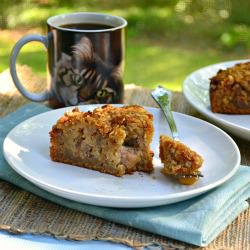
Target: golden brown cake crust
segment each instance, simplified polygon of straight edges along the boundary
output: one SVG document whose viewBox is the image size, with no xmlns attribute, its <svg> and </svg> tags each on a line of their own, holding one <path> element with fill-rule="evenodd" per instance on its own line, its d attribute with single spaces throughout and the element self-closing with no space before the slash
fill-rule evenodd
<svg viewBox="0 0 250 250">
<path fill-rule="evenodd" d="M 150 144 L 152 140 L 153 132 L 153 116 L 142 107 L 137 105 L 124 106 L 119 108 L 111 105 L 105 105 L 100 108 L 97 108 L 91 112 L 80 112 L 76 107 L 70 112 L 66 112 L 57 122 L 52 128 L 50 135 L 51 142 L 50 151 L 50 155 L 52 160 L 92 169 L 118 176 L 139 171 L 151 172 L 153 170 L 152 159 L 153 156 L 150 150 Z"/>
<path fill-rule="evenodd" d="M 219 70 L 215 76 L 210 79 L 210 95 L 211 111 L 220 113 L 243 114 L 250 114 L 250 61 L 245 63 L 240 63 L 230 68 L 223 70 Z"/>
<path fill-rule="evenodd" d="M 169 175 L 189 175 L 195 173 L 201 166 L 203 162 L 203 160 L 201 156 L 191 149 L 182 143 L 178 141 L 176 141 L 169 137 L 161 134 L 160 139 L 160 158 L 164 165 L 164 169 L 162 171 L 164 174 Z"/>
</svg>

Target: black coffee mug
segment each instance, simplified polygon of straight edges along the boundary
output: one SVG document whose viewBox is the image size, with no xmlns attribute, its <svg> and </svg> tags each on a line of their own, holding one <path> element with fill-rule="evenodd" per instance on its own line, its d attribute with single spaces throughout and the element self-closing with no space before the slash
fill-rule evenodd
<svg viewBox="0 0 250 250">
<path fill-rule="evenodd" d="M 126 20 L 120 17 L 104 14 L 83 12 L 67 14 L 51 17 L 47 20 L 48 32 L 48 36 L 36 35 L 28 35 L 20 39 L 13 48 L 10 60 L 10 72 L 15 85 L 22 95 L 30 100 L 38 102 L 48 100 L 51 107 L 56 108 L 81 104 L 103 103 L 122 103 L 124 92 L 123 75 L 125 47 L 125 28 L 127 24 Z M 16 59 L 21 47 L 31 41 L 38 41 L 43 43 L 47 49 L 48 53 L 48 90 L 42 93 L 32 93 L 25 89 L 18 78 L 16 70 Z"/>
</svg>

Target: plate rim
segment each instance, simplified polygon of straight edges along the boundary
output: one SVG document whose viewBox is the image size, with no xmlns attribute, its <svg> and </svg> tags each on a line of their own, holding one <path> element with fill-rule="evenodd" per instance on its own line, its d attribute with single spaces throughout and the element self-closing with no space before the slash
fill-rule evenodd
<svg viewBox="0 0 250 250">
<path fill-rule="evenodd" d="M 236 173 L 240 166 L 241 156 L 239 149 L 237 145 L 233 139 L 225 132 L 223 130 L 212 124 L 199 118 L 178 112 L 173 112 L 175 116 L 186 117 L 184 118 L 198 120 L 199 122 L 204 123 L 223 134 L 226 139 L 230 141 L 235 153 L 236 153 L 235 164 L 227 175 L 220 179 L 214 182 L 202 187 L 198 187 L 194 189 L 172 194 L 152 196 L 148 197 L 128 196 L 106 195 L 98 194 L 98 195 L 86 193 L 59 187 L 52 184 L 44 181 L 27 173 L 15 165 L 11 160 L 6 152 L 7 139 L 15 130 L 17 128 L 30 120 L 35 119 L 39 116 L 45 115 L 51 112 L 57 112 L 59 109 L 54 110 L 50 110 L 33 116 L 23 121 L 10 130 L 6 136 L 3 143 L 3 151 L 4 157 L 12 169 L 26 179 L 35 185 L 49 192 L 62 197 L 66 197 L 54 193 L 50 191 L 53 190 L 62 193 L 62 192 L 69 195 L 78 195 L 89 198 L 96 198 L 110 200 L 122 200 L 123 202 L 136 200 L 142 202 L 154 201 L 154 202 L 162 200 L 180 198 L 192 195 L 196 196 L 201 194 L 212 189 L 221 185 L 227 181 Z M 101 105 L 95 104 L 93 105 L 78 105 L 79 109 L 83 106 L 92 106 L 93 108 L 97 106 L 103 106 Z M 158 108 L 147 106 L 142 106 L 147 109 L 153 109 L 159 111 L 161 110 Z M 73 107 L 60 108 L 65 112 Z M 128 104 L 112 104 L 115 106 L 122 106 Z M 149 207 L 150 205 L 145 206 L 139 206 L 142 207 Z M 83 203 L 90 204 L 92 203 L 80 202 Z M 128 206 L 131 207 L 139 207 L 137 206 Z M 163 202 L 162 205 L 167 204 Z M 177 202 L 171 202 L 172 204 Z"/>
<path fill-rule="evenodd" d="M 196 74 L 201 71 L 203 71 L 211 67 L 216 66 L 228 64 L 235 64 L 250 61 L 249 59 L 243 59 L 239 60 L 235 60 L 227 61 L 216 63 L 202 67 L 201 68 L 194 71 L 187 75 L 183 81 L 182 87 L 184 96 L 191 106 L 197 110 L 202 114 L 208 117 L 215 122 L 228 128 L 228 126 L 229 126 L 236 130 L 241 130 L 248 133 L 250 132 L 250 129 L 240 125 L 236 125 L 235 123 L 228 121 L 222 118 L 218 118 L 212 111 L 203 106 L 201 106 L 205 108 L 202 108 L 199 106 L 195 104 L 195 103 L 189 95 L 189 92 L 186 87 L 190 78 Z M 229 115 L 230 117 L 230 114 L 223 114 L 225 115 Z M 249 114 L 244 114 L 246 115 L 250 116 Z M 243 117 L 245 115 L 243 114 L 242 114 Z M 195 99 L 198 100 L 198 98 Z"/>
</svg>

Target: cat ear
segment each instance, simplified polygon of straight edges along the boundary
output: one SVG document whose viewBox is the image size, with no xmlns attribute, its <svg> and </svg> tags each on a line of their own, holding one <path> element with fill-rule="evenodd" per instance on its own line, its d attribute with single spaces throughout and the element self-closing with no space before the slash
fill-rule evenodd
<svg viewBox="0 0 250 250">
<path fill-rule="evenodd" d="M 60 66 L 67 67 L 71 67 L 71 56 L 67 55 L 66 53 L 62 52 L 61 55 L 60 61 L 58 61 L 58 63 Z"/>
<path fill-rule="evenodd" d="M 61 76 L 61 75 L 65 75 L 67 71 L 68 72 L 72 68 L 71 61 L 71 56 L 67 55 L 67 54 L 62 52 L 61 54 L 61 58 L 60 59 L 57 63 L 56 66 L 57 74 Z"/>
<path fill-rule="evenodd" d="M 81 38 L 81 39 L 76 45 L 72 46 L 73 51 L 72 51 L 74 56 L 81 60 L 85 62 L 88 62 L 93 61 L 94 57 L 94 52 L 92 43 L 89 38 L 88 38 L 85 36 Z"/>
<path fill-rule="evenodd" d="M 61 60 L 64 61 L 70 61 L 71 60 L 71 56 L 67 55 L 66 53 L 62 52 L 61 55 Z"/>
</svg>

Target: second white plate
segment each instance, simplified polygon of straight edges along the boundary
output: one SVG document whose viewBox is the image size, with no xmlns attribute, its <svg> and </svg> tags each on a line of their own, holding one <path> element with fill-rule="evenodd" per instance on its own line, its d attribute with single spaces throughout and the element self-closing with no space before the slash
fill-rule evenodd
<svg viewBox="0 0 250 250">
<path fill-rule="evenodd" d="M 155 130 L 153 140 L 151 147 L 155 153 L 154 162 L 154 172 L 150 174 L 138 173 L 121 177 L 117 177 L 95 171 L 55 162 L 51 161 L 49 154 L 50 141 L 49 136 L 49 132 L 52 126 L 63 113 L 70 109 L 65 108 L 47 112 L 33 117 L 23 122 L 14 128 L 6 137 L 3 147 L 5 158 L 13 169 L 22 176 L 36 185 L 56 195 L 76 201 L 84 203 L 102 206 L 126 208 L 155 206 L 173 203 L 194 197 L 220 185 L 232 177 L 239 167 L 240 161 L 240 154 L 236 144 L 228 135 L 218 128 L 204 121 L 185 115 L 178 113 L 174 113 L 181 140 L 202 155 L 204 159 L 204 163 L 202 167 L 202 172 L 205 176 L 192 186 L 183 186 L 162 175 L 160 171 L 162 167 L 159 157 L 159 135 L 164 134 L 171 135 L 164 116 L 160 110 L 155 108 L 145 108 L 154 115 L 154 124 Z M 92 110 L 97 105 L 88 105 L 84 106 L 79 106 L 80 110 L 85 111 Z"/>
<path fill-rule="evenodd" d="M 220 63 L 208 66 L 200 69 L 194 72 L 187 76 L 183 83 L 183 93 L 187 100 L 192 106 L 209 119 L 227 131 L 235 135 L 244 139 L 250 140 L 250 115 L 235 115 L 215 113 L 212 112 L 210 107 L 209 90 L 209 79 L 217 73 L 219 69 L 225 69 L 234 65 L 241 62 L 245 62 L 248 60 L 243 60 L 239 61 L 232 61 Z"/>
</svg>

